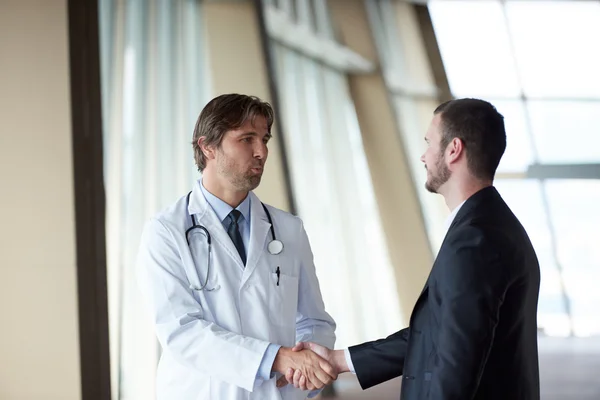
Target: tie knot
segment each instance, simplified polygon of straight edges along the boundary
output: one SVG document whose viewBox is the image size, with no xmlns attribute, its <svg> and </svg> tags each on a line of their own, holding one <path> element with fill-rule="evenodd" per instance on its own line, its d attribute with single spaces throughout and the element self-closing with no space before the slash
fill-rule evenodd
<svg viewBox="0 0 600 400">
<path fill-rule="evenodd" d="M 237 224 L 241 215 L 242 215 L 240 211 L 236 209 L 233 209 L 229 214 L 228 216 L 230 219 L 232 223 Z"/>
</svg>

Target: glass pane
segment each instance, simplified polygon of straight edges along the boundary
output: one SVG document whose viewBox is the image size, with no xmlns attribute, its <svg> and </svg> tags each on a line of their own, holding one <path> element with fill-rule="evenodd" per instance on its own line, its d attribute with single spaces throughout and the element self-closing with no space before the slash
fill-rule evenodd
<svg viewBox="0 0 600 400">
<path fill-rule="evenodd" d="M 565 281 L 567 292 L 570 298 L 574 321 L 575 335 L 584 336 L 592 334 L 600 334 L 600 314 L 597 309 L 600 304 L 600 292 L 597 287 L 600 280 L 600 242 L 598 234 L 600 225 L 600 181 L 590 180 L 563 180 L 559 181 L 548 181 L 546 184 L 550 213 L 557 242 L 557 252 L 559 261 L 565 272 Z"/>
<path fill-rule="evenodd" d="M 296 10 L 296 18 L 297 16 L 296 22 L 300 25 L 304 26 L 312 31 L 315 30 L 314 25 L 313 17 L 313 13 L 311 9 L 311 5 L 308 0 L 296 0 L 295 4 Z"/>
<path fill-rule="evenodd" d="M 507 3 L 506 8 L 510 31 L 512 35 L 523 86 L 526 95 L 535 96 L 600 97 L 600 80 L 597 75 L 600 68 L 600 58 L 597 51 L 600 34 L 600 1 L 519 1 Z"/>
<path fill-rule="evenodd" d="M 459 97 L 475 96 L 480 97 L 519 97 L 520 90 L 501 3 L 497 1 L 433 1 L 428 4 L 437 39 L 452 92 Z"/>
<path fill-rule="evenodd" d="M 530 101 L 528 105 L 538 158 L 540 163 L 594 163 L 600 160 L 600 109 L 600 102 L 568 101 Z"/>
<path fill-rule="evenodd" d="M 535 249 L 540 264 L 541 274 L 541 280 L 538 310 L 538 326 L 544 330 L 548 335 L 565 336 L 570 333 L 570 325 L 564 303 L 560 280 L 552 246 L 552 237 L 550 231 L 543 201 L 541 182 L 534 180 L 497 180 L 495 185 L 504 199 L 526 230 Z"/>
<path fill-rule="evenodd" d="M 295 20 L 295 16 L 293 0 L 277 0 L 276 3 L 277 8 L 278 8 L 288 16 L 291 20 Z"/>
<path fill-rule="evenodd" d="M 491 102 L 504 117 L 507 140 L 507 147 L 499 165 L 498 172 L 525 172 L 528 166 L 534 162 L 534 158 L 532 148 L 532 139 L 527 127 L 527 120 L 525 114 L 525 108 L 523 102 L 519 100 L 497 101 Z"/>
<path fill-rule="evenodd" d="M 335 39 L 334 36 L 333 27 L 329 10 L 328 5 L 325 0 L 313 0 L 313 6 L 314 18 L 316 23 L 317 35 L 330 39 Z"/>
</svg>

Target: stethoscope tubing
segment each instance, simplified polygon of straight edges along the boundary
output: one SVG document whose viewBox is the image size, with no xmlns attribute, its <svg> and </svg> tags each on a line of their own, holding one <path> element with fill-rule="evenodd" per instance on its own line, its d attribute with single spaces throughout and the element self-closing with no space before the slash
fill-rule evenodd
<svg viewBox="0 0 600 400">
<path fill-rule="evenodd" d="M 207 259 L 207 269 L 206 278 L 204 284 L 200 281 L 201 286 L 199 287 L 190 284 L 190 289 L 200 291 L 204 290 L 211 291 L 216 290 L 218 287 L 211 289 L 205 289 L 208 284 L 208 279 L 210 275 L 210 263 L 212 247 L 212 239 L 210 234 L 206 227 L 198 223 L 194 214 L 189 214 L 192 224 L 185 232 L 186 240 L 188 247 L 190 247 L 189 233 L 195 229 L 199 229 L 203 232 L 207 239 L 208 250 Z M 265 204 L 261 202 L 261 204 L 267 216 L 268 221 L 270 224 L 270 228 L 272 239 L 268 246 L 269 252 L 274 255 L 280 253 L 283 249 L 283 244 L 277 240 L 271 215 Z M 278 252 L 271 252 L 271 243 L 278 243 Z M 188 192 L 186 199 L 186 210 L 189 210 L 189 200 L 192 192 Z"/>
</svg>

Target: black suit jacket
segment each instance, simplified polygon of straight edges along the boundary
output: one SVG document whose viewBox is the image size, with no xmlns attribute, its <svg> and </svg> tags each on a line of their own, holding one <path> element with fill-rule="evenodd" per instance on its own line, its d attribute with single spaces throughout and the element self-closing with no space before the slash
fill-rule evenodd
<svg viewBox="0 0 600 400">
<path fill-rule="evenodd" d="M 492 399 L 505 400 L 533 400 L 540 399 L 537 340 L 537 308 L 540 280 L 539 264 L 536 255 L 526 232 L 494 187 L 488 187 L 471 196 L 460 209 L 448 231 L 423 290 L 412 312 L 409 327 L 383 339 L 351 347 L 350 354 L 360 385 L 365 389 L 403 374 L 401 397 L 404 400 L 430 399 L 449 400 Z"/>
</svg>

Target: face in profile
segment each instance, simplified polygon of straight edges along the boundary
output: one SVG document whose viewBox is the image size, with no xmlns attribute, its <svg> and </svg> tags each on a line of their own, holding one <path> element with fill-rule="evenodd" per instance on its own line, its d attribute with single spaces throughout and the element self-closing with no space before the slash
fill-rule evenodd
<svg viewBox="0 0 600 400">
<path fill-rule="evenodd" d="M 215 158 L 217 175 L 228 183 L 236 191 L 245 192 L 254 190 L 260 183 L 268 153 L 267 144 L 271 137 L 265 117 L 257 115 L 254 119 L 250 119 L 237 129 L 228 131 L 224 136 L 221 145 L 215 152 Z"/>
<path fill-rule="evenodd" d="M 427 146 L 425 153 L 421 156 L 421 160 L 424 164 L 427 171 L 427 179 L 425 184 L 425 188 L 432 193 L 438 193 L 441 186 L 445 184 L 449 180 L 451 173 L 445 161 L 444 153 L 446 149 L 441 147 L 442 133 L 442 125 L 441 114 L 434 115 L 434 117 L 426 134 L 425 139 Z"/>
</svg>

